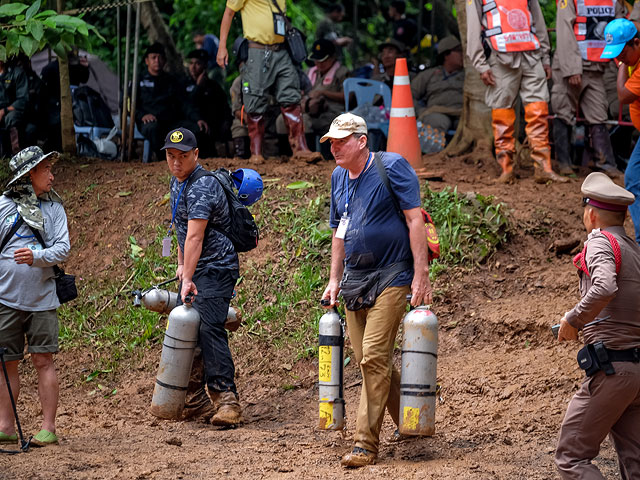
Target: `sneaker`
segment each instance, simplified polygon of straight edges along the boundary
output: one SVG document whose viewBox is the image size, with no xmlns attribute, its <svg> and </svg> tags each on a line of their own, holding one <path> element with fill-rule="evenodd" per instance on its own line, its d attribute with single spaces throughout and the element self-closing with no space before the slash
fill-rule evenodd
<svg viewBox="0 0 640 480">
<path fill-rule="evenodd" d="M 357 468 L 369 465 L 375 464 L 377 459 L 377 454 L 369 451 L 360 447 L 354 447 L 352 452 L 345 454 L 342 458 L 340 463 L 343 467 L 348 468 Z"/>
</svg>

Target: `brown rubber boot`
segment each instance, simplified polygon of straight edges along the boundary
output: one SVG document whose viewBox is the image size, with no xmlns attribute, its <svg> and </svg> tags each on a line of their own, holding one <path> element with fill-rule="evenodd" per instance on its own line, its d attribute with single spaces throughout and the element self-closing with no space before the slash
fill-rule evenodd
<svg viewBox="0 0 640 480">
<path fill-rule="evenodd" d="M 219 392 L 213 392 L 214 395 L 209 395 L 208 388 L 206 392 L 203 385 L 191 396 L 185 404 L 182 416 L 183 420 L 192 418 L 201 417 L 208 420 L 216 413 L 216 409 L 215 405 Z"/>
<path fill-rule="evenodd" d="M 291 106 L 281 107 L 282 116 L 289 133 L 289 141 L 293 154 L 293 158 L 306 161 L 308 163 L 316 163 L 323 160 L 321 152 L 311 152 L 307 146 L 301 109 L 300 105 L 289 105 Z"/>
<path fill-rule="evenodd" d="M 510 109 L 492 109 L 492 126 L 494 134 L 494 139 L 496 159 L 502 169 L 502 173 L 496 181 L 498 183 L 509 184 L 515 182 L 515 175 L 513 169 L 513 156 L 515 152 L 514 123 L 515 125 L 515 110 Z"/>
<path fill-rule="evenodd" d="M 560 183 L 565 183 L 570 180 L 557 174 L 552 169 L 550 156 L 551 152 L 549 143 L 548 109 L 548 102 L 531 102 L 525 106 L 525 117 L 526 125 L 525 129 L 531 148 L 531 157 L 534 163 L 534 179 L 536 183 L 545 183 L 549 181 Z"/>
<path fill-rule="evenodd" d="M 264 163 L 264 158 L 262 154 L 262 150 L 265 130 L 265 120 L 263 115 L 259 114 L 247 114 L 247 124 L 250 140 L 250 147 L 251 155 L 249 162 L 255 165 L 260 165 Z"/>
<path fill-rule="evenodd" d="M 15 127 L 10 127 L 9 129 L 9 133 L 12 152 L 15 156 L 20 150 L 19 136 L 18 129 Z"/>
<path fill-rule="evenodd" d="M 233 427 L 243 422 L 242 414 L 242 410 L 237 397 L 234 393 L 230 391 L 220 392 L 216 402 L 218 407 L 216 414 L 211 419 L 211 424 L 217 426 Z"/>
</svg>

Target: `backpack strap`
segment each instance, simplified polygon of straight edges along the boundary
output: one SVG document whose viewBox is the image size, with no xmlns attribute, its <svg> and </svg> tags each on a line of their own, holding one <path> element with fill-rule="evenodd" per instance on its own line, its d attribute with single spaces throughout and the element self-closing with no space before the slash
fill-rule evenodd
<svg viewBox="0 0 640 480">
<path fill-rule="evenodd" d="M 11 238 L 18 230 L 23 223 L 24 221 L 22 217 L 18 214 L 17 213 L 18 217 L 16 221 L 11 229 L 4 238 L 0 246 L 0 252 L 2 252 L 7 244 Z"/>
<path fill-rule="evenodd" d="M 376 167 L 381 178 L 383 184 L 389 193 L 390 193 L 391 199 L 398 214 L 403 221 L 406 222 L 406 220 L 401 208 L 398 200 L 391 186 L 389 178 L 378 152 L 374 152 L 374 163 Z"/>
<path fill-rule="evenodd" d="M 616 268 L 616 274 L 619 274 L 621 267 L 621 250 L 618 242 L 614 235 L 607 231 L 601 229 L 600 233 L 604 234 L 610 242 L 614 255 L 615 262 Z M 585 245 L 582 251 L 575 256 L 573 260 L 574 265 L 578 270 L 584 272 L 590 278 L 586 262 L 586 258 L 587 246 L 588 242 L 585 242 Z"/>
</svg>

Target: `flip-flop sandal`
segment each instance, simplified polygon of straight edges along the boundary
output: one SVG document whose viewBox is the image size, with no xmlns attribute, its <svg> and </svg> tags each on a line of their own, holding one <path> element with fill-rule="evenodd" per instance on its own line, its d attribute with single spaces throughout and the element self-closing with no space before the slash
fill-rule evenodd
<svg viewBox="0 0 640 480">
<path fill-rule="evenodd" d="M 58 444 L 58 437 L 53 433 L 47 430 L 43 429 L 35 435 L 32 439 L 30 444 L 37 446 L 46 446 L 56 444 Z"/>
<path fill-rule="evenodd" d="M 16 444 L 18 440 L 17 434 L 6 434 L 0 431 L 0 444 Z"/>
</svg>

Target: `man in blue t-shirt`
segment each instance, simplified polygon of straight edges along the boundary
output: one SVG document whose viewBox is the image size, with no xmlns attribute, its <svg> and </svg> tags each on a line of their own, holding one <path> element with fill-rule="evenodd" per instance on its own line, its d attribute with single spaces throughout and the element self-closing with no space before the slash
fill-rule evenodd
<svg viewBox="0 0 640 480">
<path fill-rule="evenodd" d="M 177 128 L 166 136 L 164 148 L 169 168 L 172 174 L 170 200 L 172 211 L 171 230 L 175 226 L 178 243 L 178 266 L 176 274 L 181 282 L 178 304 L 184 302 L 187 295 L 194 294 L 193 305 L 200 315 L 200 323 L 198 343 L 202 351 L 205 388 L 216 412 L 210 422 L 215 425 L 232 426 L 242 422 L 242 414 L 234 378 L 235 369 L 228 343 L 228 336 L 224 327 L 230 301 L 239 273 L 238 256 L 231 241 L 224 233 L 230 227 L 229 208 L 225 193 L 219 182 L 212 175 L 203 175 L 204 169 L 198 162 L 198 150 L 195 136 L 189 129 Z"/>
<path fill-rule="evenodd" d="M 341 290 L 345 302 L 347 327 L 356 358 L 362 373 L 362 391 L 356 426 L 355 447 L 341 459 L 344 467 L 359 467 L 374 463 L 377 458 L 380 431 L 386 406 L 394 421 L 398 426 L 400 378 L 392 363 L 393 345 L 400 322 L 406 309 L 407 294 L 412 293 L 411 305 L 431 304 L 432 294 L 428 271 L 426 230 L 420 207 L 420 194 L 418 178 L 409 163 L 398 154 L 383 152 L 371 153 L 367 146 L 367 125 L 361 117 L 347 113 L 334 118 L 328 133 L 319 141 L 331 140 L 331 151 L 338 164 L 332 175 L 330 224 L 333 230 L 330 280 L 323 296 L 333 307 Z M 375 164 L 375 155 L 379 155 L 402 213 L 398 212 Z"/>
</svg>

